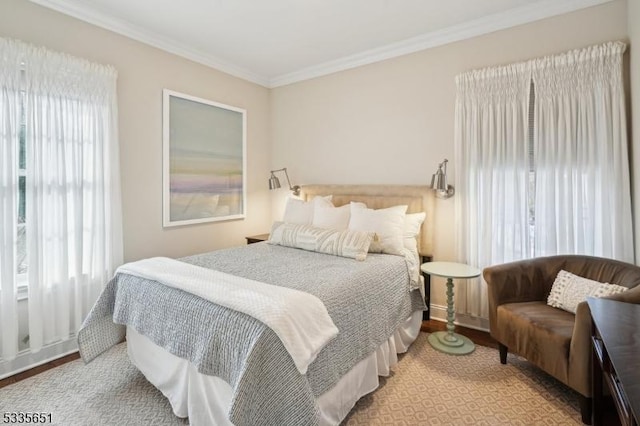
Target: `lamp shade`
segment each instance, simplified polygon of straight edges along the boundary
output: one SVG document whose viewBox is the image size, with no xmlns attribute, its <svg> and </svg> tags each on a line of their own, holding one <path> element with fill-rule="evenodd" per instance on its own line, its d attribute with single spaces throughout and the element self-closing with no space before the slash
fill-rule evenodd
<svg viewBox="0 0 640 426">
<path fill-rule="evenodd" d="M 447 178 L 445 174 L 443 172 L 442 168 L 438 168 L 437 172 L 432 175 L 431 189 L 438 191 L 446 191 L 447 189 Z"/>
<path fill-rule="evenodd" d="M 272 173 L 270 178 L 269 179 L 269 188 L 270 190 L 279 189 L 281 186 L 279 179 Z"/>
<path fill-rule="evenodd" d="M 432 175 L 431 185 L 431 189 L 435 190 L 436 197 L 445 199 L 450 197 L 454 195 L 455 191 L 453 187 L 447 183 L 447 178 L 446 169 L 448 161 L 446 158 L 442 163 L 440 163 L 437 170 L 435 174 Z"/>
</svg>

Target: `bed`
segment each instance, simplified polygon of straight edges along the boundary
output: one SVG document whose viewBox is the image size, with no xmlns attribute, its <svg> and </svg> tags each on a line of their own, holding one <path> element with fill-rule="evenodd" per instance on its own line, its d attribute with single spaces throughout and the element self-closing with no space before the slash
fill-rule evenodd
<svg viewBox="0 0 640 426">
<path fill-rule="evenodd" d="M 336 332 L 316 350 L 305 365 L 300 364 L 281 335 L 251 316 L 205 300 L 181 289 L 160 285 L 149 277 L 125 273 L 117 274 L 97 302 L 79 334 L 81 356 L 87 363 L 126 336 L 129 356 L 132 362 L 168 399 L 176 416 L 189 418 L 190 424 L 243 425 L 281 425 L 340 424 L 359 398 L 377 388 L 379 376 L 386 376 L 397 361 L 397 354 L 407 351 L 419 331 L 424 303 L 419 286 L 415 286 L 417 257 L 412 265 L 409 256 L 369 253 L 363 261 L 265 242 L 180 259 L 183 263 L 238 278 L 241 284 L 259 282 L 309 294 L 319 300 L 336 327 Z M 425 211 L 427 218 L 413 238 L 416 249 L 423 255 L 432 253 L 433 217 L 433 194 L 426 186 L 334 185 L 309 185 L 302 188 L 302 198 L 309 203 L 319 197 L 329 197 L 335 209 L 355 202 L 364 203 L 370 209 L 385 209 L 392 206 L 407 205 L 407 215 Z M 322 318 L 305 299 L 303 312 L 311 316 L 306 323 L 322 322 Z"/>
</svg>

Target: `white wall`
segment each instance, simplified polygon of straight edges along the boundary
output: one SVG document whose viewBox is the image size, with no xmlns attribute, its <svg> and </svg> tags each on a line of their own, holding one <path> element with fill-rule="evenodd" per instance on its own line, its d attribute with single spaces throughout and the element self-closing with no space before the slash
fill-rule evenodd
<svg viewBox="0 0 640 426">
<path fill-rule="evenodd" d="M 270 200 L 267 185 L 271 149 L 269 137 L 269 90 L 257 85 L 149 46 L 24 0 L 1 0 L 0 5 L 0 36 L 14 38 L 101 63 L 114 65 L 118 72 L 118 103 L 124 233 L 124 252 L 126 261 L 157 255 L 177 257 L 245 243 L 244 236 L 267 231 L 270 221 Z M 248 207 L 246 220 L 241 220 L 167 229 L 162 228 L 162 88 L 172 90 L 242 108 L 247 109 L 247 203 Z"/>
<path fill-rule="evenodd" d="M 297 183 L 374 183 L 427 184 L 438 163 L 446 157 L 450 160 L 450 177 L 453 182 L 456 163 L 453 154 L 455 76 L 467 70 L 510 63 L 612 40 L 627 39 L 627 3 L 621 0 L 599 6 L 423 51 L 319 78 L 274 89 L 271 96 L 272 132 L 272 166 L 287 166 Z M 436 217 L 427 219 L 435 221 L 435 260 L 454 260 L 454 200 L 437 200 Z M 434 303 L 443 306 L 446 300 L 443 280 L 436 280 L 432 293 Z M 274 204 L 274 215 L 281 208 Z"/>
</svg>

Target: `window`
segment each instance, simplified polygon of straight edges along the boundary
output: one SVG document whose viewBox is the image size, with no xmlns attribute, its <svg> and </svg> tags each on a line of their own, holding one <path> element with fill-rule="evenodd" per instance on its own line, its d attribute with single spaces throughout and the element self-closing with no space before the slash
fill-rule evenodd
<svg viewBox="0 0 640 426">
<path fill-rule="evenodd" d="M 528 205 L 529 252 L 527 257 L 533 257 L 535 252 L 535 197 L 536 175 L 534 152 L 534 118 L 535 96 L 535 87 L 533 81 L 530 83 L 529 94 L 528 125 L 527 134 L 528 158 L 528 165 L 529 169 L 528 178 L 528 197 L 527 201 Z"/>
<path fill-rule="evenodd" d="M 121 219 L 120 207 L 117 127 L 116 70 L 112 67 L 93 63 L 15 40 L 0 38 L 0 55 L 3 65 L 0 69 L 0 171 L 0 205 L 0 280 L 0 311 L 2 326 L 0 337 L 0 370 L 19 368 L 23 363 L 43 360 L 70 350 L 74 345 L 75 334 L 105 283 L 122 260 Z M 28 284 L 27 302 L 29 336 L 28 355 L 19 343 L 19 325 L 15 320 Z"/>
<path fill-rule="evenodd" d="M 17 252 L 17 275 L 22 276 L 26 275 L 28 266 L 27 249 L 27 238 L 26 207 L 26 128 L 24 102 L 24 94 L 22 92 L 20 110 L 20 126 L 18 144 L 18 207 Z M 26 276 L 21 282 L 26 284 Z"/>
<path fill-rule="evenodd" d="M 457 248 L 459 260 L 481 267 L 534 257 L 561 254 L 582 254 L 633 262 L 634 253 L 632 233 L 630 194 L 622 70 L 623 43 L 613 42 L 563 54 L 505 66 L 472 71 L 458 75 L 455 126 L 457 200 L 456 204 Z M 479 279 L 475 285 L 468 285 L 456 306 L 463 312 L 483 318 L 488 317 L 486 289 Z"/>
</svg>

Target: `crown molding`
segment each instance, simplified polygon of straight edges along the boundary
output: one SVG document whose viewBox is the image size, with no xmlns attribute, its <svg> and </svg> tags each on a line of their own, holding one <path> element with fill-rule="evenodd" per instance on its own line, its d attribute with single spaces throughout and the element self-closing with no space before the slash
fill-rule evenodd
<svg viewBox="0 0 640 426">
<path fill-rule="evenodd" d="M 602 4 L 617 0 L 545 0 L 504 12 L 492 15 L 440 30 L 360 53 L 272 78 L 268 87 L 273 88 L 315 78 L 408 54 L 435 47 L 471 38 L 512 27 Z"/>
<path fill-rule="evenodd" d="M 65 0 L 30 0 L 31 2 L 54 10 L 130 38 L 248 81 L 270 88 L 278 87 L 323 76 L 431 48 L 555 16 L 618 0 L 545 0 L 443 29 L 405 40 L 278 76 L 271 77 L 259 74 L 233 64 L 211 55 L 180 44 L 159 34 L 141 29 L 124 21 L 116 19 L 92 10 L 85 6 Z"/>
<path fill-rule="evenodd" d="M 171 53 L 231 75 L 269 88 L 270 82 L 269 78 L 233 64 L 211 55 L 191 48 L 176 42 L 166 37 L 151 31 L 141 29 L 126 22 L 95 11 L 83 5 L 74 3 L 64 0 L 28 0 L 34 3 L 89 23 L 162 50 Z"/>
</svg>

